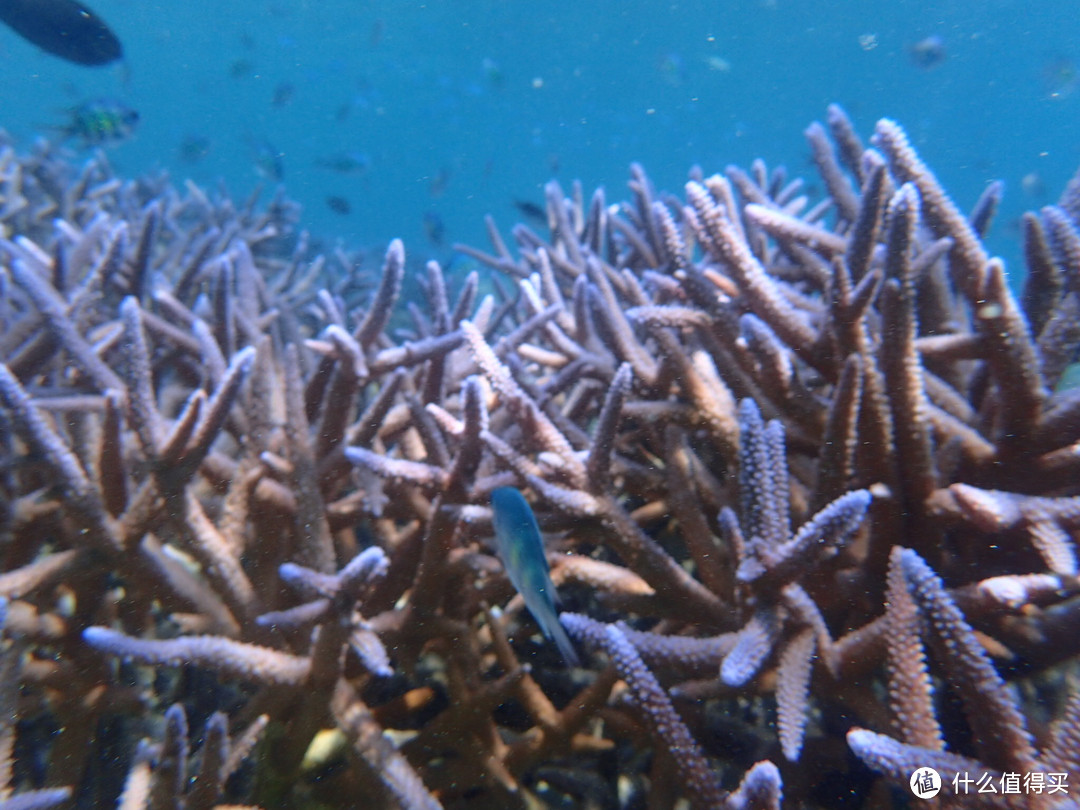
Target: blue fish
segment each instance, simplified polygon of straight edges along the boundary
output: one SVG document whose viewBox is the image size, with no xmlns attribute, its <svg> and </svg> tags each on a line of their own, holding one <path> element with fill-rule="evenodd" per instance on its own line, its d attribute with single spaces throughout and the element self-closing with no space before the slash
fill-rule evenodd
<svg viewBox="0 0 1080 810">
<path fill-rule="evenodd" d="M 512 487 L 500 487 L 491 492 L 496 547 L 507 574 L 545 636 L 554 641 L 568 665 L 578 666 L 578 658 L 569 637 L 559 622 L 556 610 L 556 593 L 550 575 L 542 538 L 533 511 L 520 491 Z"/>
</svg>

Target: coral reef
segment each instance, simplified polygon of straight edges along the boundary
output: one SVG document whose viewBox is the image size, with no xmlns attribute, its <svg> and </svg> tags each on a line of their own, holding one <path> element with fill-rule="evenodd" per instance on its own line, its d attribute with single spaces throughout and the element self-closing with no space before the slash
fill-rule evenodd
<svg viewBox="0 0 1080 810">
<path fill-rule="evenodd" d="M 392 242 L 370 295 L 363 263 L 340 252 L 317 256 L 284 197 L 263 208 L 154 178 L 124 182 L 98 156 L 78 172 L 43 144 L 27 157 L 0 143 L 0 595 L 5 601 L 0 678 L 0 809 L 50 807 L 669 808 L 904 807 L 912 769 L 937 767 L 947 803 L 982 776 L 1001 789 L 980 806 L 1067 808 L 1080 796 L 1080 598 L 1076 543 L 1080 522 L 1080 389 L 1062 384 L 1080 349 L 1080 174 L 1055 205 L 1023 218 L 1027 279 L 1018 297 L 982 242 L 1002 190 L 992 183 L 969 216 L 962 215 L 893 121 L 880 121 L 869 148 L 838 107 L 806 133 L 826 195 L 812 205 L 802 182 L 762 163 L 712 176 L 693 171 L 683 199 L 657 193 L 635 165 L 627 204 L 547 185 L 548 237 L 518 224 L 512 250 L 489 221 L 493 253 L 457 246 L 483 269 L 453 280 L 433 261 L 421 273 L 422 300 L 398 302 L 407 268 L 404 245 Z M 525 492 L 548 539 L 550 570 L 584 665 L 570 667 L 539 632 L 496 558 L 489 493 L 506 485 Z"/>
</svg>

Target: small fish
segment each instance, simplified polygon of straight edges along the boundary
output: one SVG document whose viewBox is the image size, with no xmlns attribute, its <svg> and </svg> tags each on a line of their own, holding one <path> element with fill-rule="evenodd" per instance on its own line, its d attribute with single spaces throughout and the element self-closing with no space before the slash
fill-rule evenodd
<svg viewBox="0 0 1080 810">
<path fill-rule="evenodd" d="M 547 213 L 540 205 L 528 200 L 516 199 L 513 200 L 514 207 L 527 219 L 538 225 L 546 226 L 548 222 Z"/>
<path fill-rule="evenodd" d="M 87 8 L 74 0 L 0 0 L 0 20 L 25 39 L 45 51 L 73 63 L 88 66 L 105 65 L 123 58 L 123 49 L 120 41 L 103 20 Z"/>
<path fill-rule="evenodd" d="M 343 216 L 348 215 L 351 211 L 351 205 L 347 198 L 336 195 L 331 195 L 326 197 L 325 201 L 329 209 L 335 213 Z"/>
<path fill-rule="evenodd" d="M 256 173 L 261 177 L 272 182 L 282 182 L 284 175 L 284 154 L 268 141 L 248 138 L 248 146 L 251 151 Z"/>
<path fill-rule="evenodd" d="M 448 168 L 442 167 L 429 180 L 428 189 L 430 196 L 435 198 L 440 197 L 444 194 L 450 181 L 451 173 Z"/>
<path fill-rule="evenodd" d="M 86 147 L 114 145 L 128 139 L 132 134 L 139 121 L 139 113 L 122 102 L 114 99 L 102 98 L 82 103 L 69 111 L 69 122 L 60 129 L 65 138 L 79 138 Z"/>
<path fill-rule="evenodd" d="M 935 34 L 926 37 L 912 44 L 908 48 L 909 57 L 915 66 L 924 70 L 931 70 L 944 62 L 947 56 L 947 52 L 944 40 L 941 36 Z"/>
<path fill-rule="evenodd" d="M 428 242 L 434 246 L 439 247 L 443 245 L 445 237 L 445 224 L 439 214 L 434 211 L 429 210 L 424 213 L 422 219 L 422 226 Z"/>
<path fill-rule="evenodd" d="M 559 622 L 555 606 L 557 596 L 550 575 L 542 538 L 533 511 L 520 491 L 512 487 L 501 487 L 492 491 L 491 496 L 496 548 L 511 582 L 522 596 L 528 609 L 547 638 L 554 641 L 568 665 L 578 666 L 578 658 L 569 637 Z"/>
<path fill-rule="evenodd" d="M 291 103 L 295 96 L 296 90 L 295 86 L 289 82 L 281 82 L 275 88 L 273 94 L 271 104 L 276 108 L 281 108 L 286 106 Z"/>
<path fill-rule="evenodd" d="M 504 74 L 498 63 L 486 56 L 482 61 L 482 69 L 487 82 L 494 88 L 502 88 L 504 84 Z"/>
<path fill-rule="evenodd" d="M 229 75 L 232 79 L 237 80 L 245 79 L 249 77 L 255 72 L 255 63 L 248 59 L 237 59 L 232 62 L 229 67 Z"/>
<path fill-rule="evenodd" d="M 200 135 L 188 134 L 182 139 L 177 150 L 177 155 L 182 162 L 190 164 L 196 164 L 205 158 L 211 149 L 211 142 L 209 138 Z"/>
<path fill-rule="evenodd" d="M 315 165 L 339 174 L 363 174 L 370 166 L 371 160 L 367 154 L 360 152 L 340 152 L 315 159 Z"/>
<path fill-rule="evenodd" d="M 680 87 L 684 84 L 686 71 L 683 59 L 679 53 L 666 53 L 660 59 L 658 65 L 658 70 L 663 81 L 671 87 Z"/>
</svg>

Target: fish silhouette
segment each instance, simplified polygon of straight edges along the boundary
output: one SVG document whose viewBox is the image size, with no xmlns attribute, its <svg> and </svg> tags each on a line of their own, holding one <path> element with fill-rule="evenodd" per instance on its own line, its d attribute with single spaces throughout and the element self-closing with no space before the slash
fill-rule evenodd
<svg viewBox="0 0 1080 810">
<path fill-rule="evenodd" d="M 542 538 L 532 509 L 520 491 L 512 487 L 501 487 L 492 491 L 491 498 L 496 547 L 507 574 L 545 636 L 554 641 L 568 665 L 578 666 L 578 658 L 568 635 L 559 622 L 556 610 L 556 593 L 550 575 Z"/>
<path fill-rule="evenodd" d="M 121 101 L 109 98 L 101 98 L 82 103 L 69 111 L 70 121 L 59 130 L 65 138 L 78 138 L 84 147 L 106 146 L 121 143 L 131 136 L 139 122 L 139 113 Z"/>
<path fill-rule="evenodd" d="M 76 64 L 91 66 L 106 65 L 123 57 L 123 49 L 119 40 L 104 21 L 87 8 L 74 0 L 0 0 L 0 20 L 25 39 L 45 51 Z"/>
</svg>

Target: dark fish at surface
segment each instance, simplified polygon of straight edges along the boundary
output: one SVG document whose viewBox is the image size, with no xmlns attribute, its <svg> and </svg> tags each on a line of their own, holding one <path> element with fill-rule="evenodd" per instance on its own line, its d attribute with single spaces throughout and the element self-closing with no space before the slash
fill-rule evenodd
<svg viewBox="0 0 1080 810">
<path fill-rule="evenodd" d="M 74 0 L 0 0 L 0 20 L 25 39 L 45 51 L 77 64 L 92 66 L 105 65 L 123 58 L 123 48 L 118 38 L 102 20 L 87 8 Z"/>
</svg>

